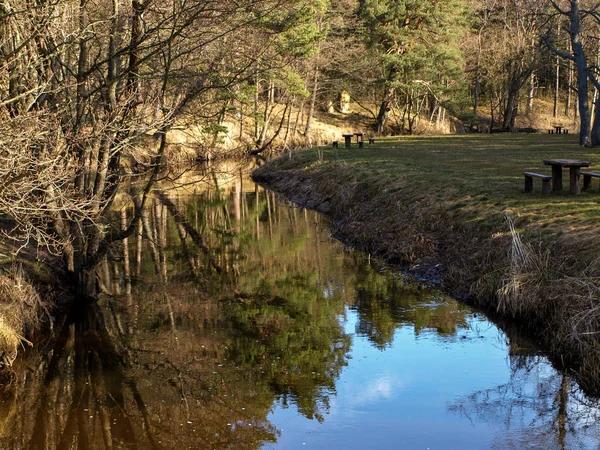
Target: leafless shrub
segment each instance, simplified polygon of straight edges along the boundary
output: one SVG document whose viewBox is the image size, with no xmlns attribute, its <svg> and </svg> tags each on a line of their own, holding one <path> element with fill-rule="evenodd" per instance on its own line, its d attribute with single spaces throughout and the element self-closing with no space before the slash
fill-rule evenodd
<svg viewBox="0 0 600 450">
<path fill-rule="evenodd" d="M 85 216 L 88 202 L 75 195 L 72 181 L 75 177 L 75 166 L 67 151 L 65 138 L 59 133 L 60 128 L 52 116 L 33 113 L 12 118 L 6 112 L 0 119 L 0 211 L 12 219 L 12 229 L 1 230 L 5 237 L 18 240 L 22 245 L 26 245 L 32 239 L 50 249 L 58 250 L 68 243 L 61 240 L 57 234 L 50 231 L 60 212 L 67 214 L 69 220 L 77 221 Z"/>
</svg>

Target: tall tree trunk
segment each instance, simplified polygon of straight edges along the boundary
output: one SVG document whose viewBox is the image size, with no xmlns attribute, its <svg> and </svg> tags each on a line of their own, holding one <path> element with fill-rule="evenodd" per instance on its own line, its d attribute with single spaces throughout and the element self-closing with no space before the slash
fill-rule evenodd
<svg viewBox="0 0 600 450">
<path fill-rule="evenodd" d="M 85 109 L 87 96 L 87 84 L 89 57 L 89 46 L 83 31 L 88 27 L 89 18 L 85 9 L 87 0 L 81 0 L 79 7 L 79 27 L 81 35 L 79 44 L 78 69 L 76 78 L 77 82 L 76 109 L 76 118 L 74 126 L 75 130 L 83 126 Z M 83 191 L 85 182 L 86 171 L 85 166 L 89 151 L 89 146 L 83 144 L 79 144 L 77 150 L 78 164 L 79 164 L 75 181 L 75 188 L 80 191 Z"/>
<path fill-rule="evenodd" d="M 571 41 L 577 74 L 578 99 L 580 122 L 580 145 L 585 146 L 592 145 L 589 134 L 590 126 L 590 115 L 588 101 L 588 70 L 587 61 L 581 38 L 580 9 L 578 0 L 571 0 L 572 7 L 569 13 L 570 21 L 570 29 Z"/>
<path fill-rule="evenodd" d="M 594 90 L 592 104 L 592 111 L 591 116 L 593 119 L 593 123 L 591 133 L 591 145 L 595 147 L 596 146 L 600 146 L 600 109 L 598 104 L 599 100 L 600 88 L 600 84 L 594 74 L 590 74 L 590 78 L 594 86 Z M 596 66 L 598 66 L 600 59 L 600 54 L 596 53 Z"/>
<path fill-rule="evenodd" d="M 98 300 L 99 290 L 96 267 L 89 268 L 87 267 L 83 267 L 76 271 L 77 278 L 75 279 L 76 284 L 75 295 L 78 300 L 86 302 L 92 302 Z"/>
<path fill-rule="evenodd" d="M 269 81 L 269 87 L 267 93 L 265 102 L 265 106 L 263 116 L 263 127 L 260 133 L 260 135 L 257 141 L 257 145 L 260 147 L 262 146 L 266 138 L 267 133 L 270 125 L 272 110 L 271 106 L 272 102 L 273 82 Z"/>
<path fill-rule="evenodd" d="M 519 94 L 520 88 L 518 80 L 513 79 L 510 83 L 508 89 L 506 105 L 504 113 L 503 126 L 504 129 L 513 130 L 515 126 L 515 121 L 518 109 Z"/>
<path fill-rule="evenodd" d="M 286 126 L 286 130 L 284 138 L 284 148 L 287 148 L 291 129 L 291 119 L 293 111 L 294 102 L 293 101 L 290 105 L 290 109 L 289 109 L 287 121 Z"/>
<path fill-rule="evenodd" d="M 314 113 L 318 88 L 319 73 L 319 69 L 318 65 L 315 65 L 314 75 L 313 82 L 313 86 L 310 103 L 305 130 L 305 136 L 308 137 L 310 136 L 311 132 L 312 121 Z"/>
<path fill-rule="evenodd" d="M 478 110 L 480 97 L 481 83 L 481 67 L 482 43 L 482 33 L 483 29 L 481 29 L 478 34 L 478 52 L 476 65 L 475 80 L 474 101 L 473 108 L 473 112 L 476 119 L 478 115 Z"/>
<path fill-rule="evenodd" d="M 382 134 L 384 130 L 389 112 L 391 103 L 395 93 L 395 88 L 388 88 L 386 92 L 385 96 L 381 103 L 377 117 L 376 122 L 377 133 Z"/>
<path fill-rule="evenodd" d="M 258 120 L 259 104 L 259 98 L 260 82 L 258 76 L 258 71 L 255 75 L 256 77 L 255 83 L 254 102 L 254 138 L 256 142 L 259 137 L 259 124 Z"/>
<path fill-rule="evenodd" d="M 124 238 L 122 242 L 123 250 L 123 272 L 125 287 L 125 294 L 131 294 L 131 275 L 130 262 L 129 249 L 128 245 L 129 243 L 128 238 Z M 126 230 L 128 225 L 127 216 L 127 211 L 124 207 L 121 211 L 121 230 L 124 231 Z"/>
<path fill-rule="evenodd" d="M 133 13 L 131 20 L 131 32 L 129 58 L 128 75 L 127 86 L 132 95 L 131 102 L 135 99 L 139 98 L 140 82 L 139 78 L 138 67 L 140 59 L 140 45 L 142 41 L 144 33 L 143 13 L 144 13 L 150 1 L 132 0 L 131 2 Z"/>
<path fill-rule="evenodd" d="M 595 119 L 597 106 L 598 94 L 598 89 L 594 88 L 591 105 L 591 111 L 590 115 L 594 121 L 594 126 L 595 125 Z M 592 126 L 592 130 L 595 128 Z M 593 130 L 592 133 L 593 135 Z M 592 139 L 593 141 L 593 136 Z"/>
<path fill-rule="evenodd" d="M 535 75 L 532 71 L 530 78 L 528 94 L 527 112 L 530 117 L 533 113 L 534 100 L 535 90 Z"/>
<path fill-rule="evenodd" d="M 572 100 L 572 94 L 573 72 L 572 61 L 567 59 L 567 69 L 568 73 L 567 86 L 567 91 L 565 111 L 565 114 L 568 118 L 571 114 Z M 569 39 L 569 53 L 572 54 L 572 45 Z"/>
<path fill-rule="evenodd" d="M 495 124 L 495 108 L 493 104 L 493 97 L 494 96 L 490 95 L 490 119 L 489 132 L 491 133 Z"/>
<path fill-rule="evenodd" d="M 555 68 L 555 83 L 554 98 L 553 117 L 556 119 L 558 116 L 559 94 L 560 84 L 560 59 L 559 55 L 556 55 Z M 560 34 L 560 19 L 557 28 L 557 38 Z"/>
</svg>

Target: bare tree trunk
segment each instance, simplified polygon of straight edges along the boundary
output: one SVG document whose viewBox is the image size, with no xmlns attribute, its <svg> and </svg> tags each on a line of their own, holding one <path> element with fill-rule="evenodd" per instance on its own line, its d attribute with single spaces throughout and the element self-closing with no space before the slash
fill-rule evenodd
<svg viewBox="0 0 600 450">
<path fill-rule="evenodd" d="M 591 145 L 590 132 L 590 115 L 588 103 L 588 70 L 587 61 L 581 37 L 580 13 L 578 0 L 571 0 L 572 9 L 569 13 L 570 21 L 570 28 L 571 40 L 577 73 L 578 99 L 578 107 L 580 119 L 580 145 L 585 146 Z"/>
<path fill-rule="evenodd" d="M 262 144 L 262 146 L 260 150 L 261 151 L 269 147 L 275 140 L 279 135 L 283 127 L 283 125 L 285 121 L 286 115 L 290 106 L 290 103 L 286 103 L 279 125 L 277 129 L 271 138 L 267 142 Z"/>
<path fill-rule="evenodd" d="M 444 108 L 442 108 L 442 127 L 446 126 L 445 125 L 446 111 L 446 109 Z"/>
<path fill-rule="evenodd" d="M 319 69 L 318 65 L 315 65 L 314 75 L 313 82 L 313 86 L 310 103 L 306 124 L 305 131 L 304 133 L 306 137 L 309 137 L 311 133 L 311 127 L 315 108 L 318 89 Z"/>
<path fill-rule="evenodd" d="M 255 183 L 255 212 L 254 210 L 255 218 L 255 225 L 256 229 L 255 234 L 257 242 L 260 242 L 260 214 L 259 210 L 260 200 L 260 194 L 259 187 L 258 183 Z"/>
<path fill-rule="evenodd" d="M 154 238 L 154 234 L 150 224 L 149 215 L 149 211 L 146 209 L 143 214 L 142 219 L 143 226 L 146 236 L 151 248 L 151 254 L 155 269 L 155 273 L 159 275 L 161 274 L 160 267 L 160 258 L 156 246 L 156 242 Z"/>
<path fill-rule="evenodd" d="M 258 76 L 258 71 L 256 74 L 254 100 L 254 138 L 256 142 L 259 137 L 259 125 L 258 121 L 259 103 L 259 96 L 260 82 Z"/>
<path fill-rule="evenodd" d="M 130 261 L 128 243 L 128 238 L 124 238 L 122 242 L 123 248 L 123 269 L 125 289 L 125 294 L 131 294 L 131 280 Z M 127 230 L 127 210 L 122 208 L 121 213 L 121 230 Z"/>
<path fill-rule="evenodd" d="M 553 117 L 556 118 L 558 117 L 559 93 L 560 85 L 560 58 L 557 54 L 555 62 L 555 83 L 554 100 Z M 557 38 L 560 34 L 560 19 L 557 28 Z"/>
<path fill-rule="evenodd" d="M 534 99 L 535 91 L 535 75 L 533 72 L 530 77 L 528 96 L 527 111 L 530 116 L 533 114 Z"/>
<path fill-rule="evenodd" d="M 143 238 L 143 226 L 142 221 L 138 221 L 137 225 L 136 240 L 136 275 L 138 278 L 141 276 L 142 260 Z"/>
<path fill-rule="evenodd" d="M 266 138 L 267 133 L 270 125 L 271 116 L 272 114 L 273 108 L 271 108 L 272 100 L 272 95 L 273 83 L 271 80 L 269 83 L 269 87 L 266 98 L 264 111 L 263 116 L 263 127 L 261 131 L 258 139 L 257 144 L 260 148 L 262 146 Z"/>
<path fill-rule="evenodd" d="M 78 67 L 77 78 L 76 113 L 75 127 L 77 128 L 83 125 L 87 91 L 86 83 L 89 60 L 89 53 L 88 42 L 84 35 L 84 31 L 87 27 L 89 21 L 87 13 L 85 10 L 87 0 L 80 0 L 79 11 L 79 26 L 81 35 L 79 45 Z M 78 149 L 79 166 L 75 182 L 76 189 L 83 190 L 84 182 L 86 174 L 85 171 L 85 164 L 87 157 L 88 147 Z"/>
<path fill-rule="evenodd" d="M 131 28 L 131 33 L 129 58 L 128 79 L 127 81 L 128 89 L 132 95 L 132 100 L 138 98 L 140 89 L 138 69 L 140 58 L 140 45 L 142 41 L 144 33 L 143 14 L 146 8 L 152 2 L 137 0 L 132 0 L 131 2 L 132 8 L 134 13 L 132 17 Z"/>
<path fill-rule="evenodd" d="M 295 121 L 293 129 L 293 133 L 294 137 L 298 134 L 298 127 L 300 126 L 301 122 L 301 118 L 303 114 L 305 104 L 302 102 L 301 106 L 298 110 Z"/>
<path fill-rule="evenodd" d="M 394 96 L 395 92 L 395 88 L 388 88 L 380 106 L 376 121 L 376 128 L 378 134 L 382 134 L 384 130 L 389 113 L 391 102 Z"/>
<path fill-rule="evenodd" d="M 491 133 L 492 130 L 495 124 L 495 109 L 493 103 L 493 97 L 491 94 L 489 99 L 490 101 L 490 121 L 489 132 Z"/>
<path fill-rule="evenodd" d="M 598 107 L 600 84 L 594 74 L 590 74 L 590 78 L 594 86 L 594 90 L 592 104 L 592 109 L 591 116 L 593 119 L 593 123 L 591 133 L 591 142 L 592 146 L 596 146 L 600 145 L 600 108 Z M 598 66 L 600 59 L 600 55 L 597 49 L 596 54 L 596 66 Z"/>
<path fill-rule="evenodd" d="M 572 100 L 572 94 L 573 72 L 572 61 L 567 59 L 567 68 L 568 74 L 567 72 L 568 77 L 567 84 L 567 93 L 565 110 L 565 114 L 568 118 L 571 114 Z M 572 47 L 570 39 L 569 42 L 569 53 L 572 54 Z"/>
<path fill-rule="evenodd" d="M 503 128 L 509 130 L 513 130 L 515 126 L 515 121 L 517 113 L 518 107 L 519 95 L 520 87 L 517 80 L 513 79 L 509 85 L 503 123 Z"/>
<path fill-rule="evenodd" d="M 286 126 L 286 130 L 284 138 L 284 148 L 287 148 L 288 146 L 289 137 L 291 129 L 291 119 L 293 111 L 294 102 L 290 103 L 290 108 L 288 114 Z"/>
<path fill-rule="evenodd" d="M 482 44 L 482 35 L 483 27 L 478 34 L 478 52 L 476 65 L 475 82 L 474 102 L 473 107 L 473 111 L 476 118 L 477 118 L 478 114 L 479 101 L 480 97 L 481 83 L 481 71 L 480 64 L 481 66 Z"/>
<path fill-rule="evenodd" d="M 590 114 L 592 118 L 594 118 L 596 114 L 598 95 L 598 89 L 594 88 L 594 91 L 592 97 L 591 110 Z"/>
</svg>

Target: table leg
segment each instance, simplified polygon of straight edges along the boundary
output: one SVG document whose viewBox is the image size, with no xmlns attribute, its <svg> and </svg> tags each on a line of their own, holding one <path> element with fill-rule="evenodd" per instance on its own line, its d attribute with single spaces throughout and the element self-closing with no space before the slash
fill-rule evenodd
<svg viewBox="0 0 600 450">
<path fill-rule="evenodd" d="M 580 175 L 581 170 L 580 167 L 570 167 L 570 193 L 571 195 L 575 195 L 580 194 L 580 187 L 579 183 Z"/>
<path fill-rule="evenodd" d="M 560 191 L 563 189 L 562 176 L 562 167 L 559 165 L 552 165 L 552 179 L 553 183 L 552 190 L 555 191 Z"/>
</svg>

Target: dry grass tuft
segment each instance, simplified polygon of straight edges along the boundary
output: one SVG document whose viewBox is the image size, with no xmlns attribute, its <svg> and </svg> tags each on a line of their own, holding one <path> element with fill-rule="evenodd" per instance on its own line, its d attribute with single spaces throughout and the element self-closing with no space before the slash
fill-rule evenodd
<svg viewBox="0 0 600 450">
<path fill-rule="evenodd" d="M 521 236 L 515 229 L 514 221 L 507 214 L 506 219 L 510 231 L 511 241 L 509 256 L 510 265 L 505 276 L 500 282 L 500 286 L 497 292 L 497 312 L 518 317 L 525 315 L 541 307 L 539 303 L 542 301 L 540 294 L 544 285 L 548 281 L 550 265 L 549 252 L 543 250 L 530 244 L 523 243 Z"/>
<path fill-rule="evenodd" d="M 0 275 L 0 370 L 11 366 L 18 352 L 18 348 L 32 344 L 24 337 L 29 333 L 39 328 L 42 312 L 46 311 L 36 290 L 28 280 L 20 268 L 15 268 L 12 273 Z"/>
</svg>

